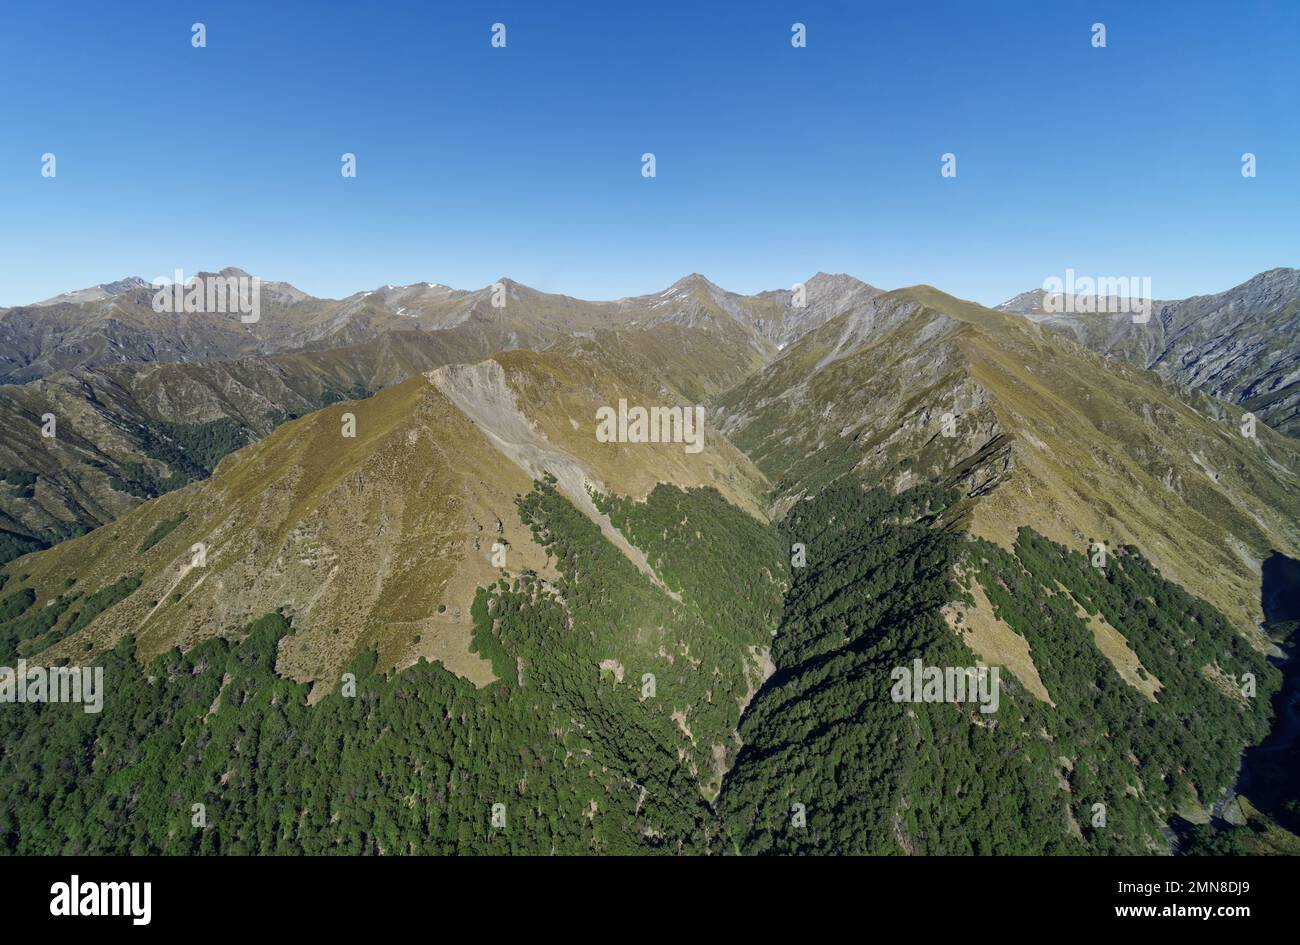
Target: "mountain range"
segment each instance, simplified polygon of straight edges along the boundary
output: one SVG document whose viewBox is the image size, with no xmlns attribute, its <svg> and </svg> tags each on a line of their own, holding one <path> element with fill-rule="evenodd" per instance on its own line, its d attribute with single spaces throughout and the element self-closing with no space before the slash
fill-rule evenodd
<svg viewBox="0 0 1300 945">
<path fill-rule="evenodd" d="M 507 279 L 472 292 L 424 282 L 319 300 L 284 283 L 263 282 L 260 318 L 155 312 L 151 286 L 134 277 L 0 311 L 0 519 L 6 540 L 0 648 L 33 661 L 141 666 L 140 705 L 159 699 L 146 739 L 180 738 L 200 773 L 154 773 L 227 811 L 223 824 L 189 846 L 163 826 L 180 801 L 150 794 L 149 816 L 128 826 L 113 806 L 76 848 L 223 851 L 418 849 L 428 834 L 439 850 L 839 852 L 1140 852 L 1170 848 L 1170 822 L 1205 822 L 1232 794 L 1242 750 L 1266 736 L 1293 624 L 1262 587 L 1276 562 L 1300 559 L 1299 270 L 1278 268 L 1218 295 L 1155 304 L 1148 324 L 1117 314 L 1051 314 L 1041 292 L 989 309 L 925 285 L 885 291 L 846 275 L 817 274 L 795 289 L 738 295 L 691 274 L 659 293 L 597 303 L 541 292 Z M 290 769 L 291 744 L 260 760 L 240 738 L 218 739 L 188 704 L 239 730 L 274 723 L 306 731 L 346 709 L 339 682 L 363 677 L 362 731 L 389 732 L 408 697 L 449 720 L 420 755 L 404 722 L 400 743 L 439 776 L 407 784 L 386 761 L 362 822 L 339 817 L 333 787 L 296 773 L 280 784 L 307 813 L 301 823 L 254 829 L 272 802 L 247 773 L 262 764 Z M 1003 667 L 1006 702 L 994 721 L 965 706 L 900 705 L 885 698 L 890 670 L 915 658 Z M 703 448 L 596 436 L 598 412 L 621 404 L 704 409 Z M 1234 801 L 1256 844 L 1284 850 L 1300 813 L 1274 797 Z M 1 832 L 14 850 L 52 849 L 17 828 L 51 801 L 28 779 L 10 793 Z M 529 828 L 508 838 L 484 826 L 499 793 L 525 809 Z M 496 732 L 511 751 L 490 764 L 464 760 L 457 745 Z M 132 777 L 85 772 L 67 777 L 119 799 Z M 364 771 L 379 740 L 360 737 L 342 762 Z M 12 729 L 0 734 L 16 758 L 41 748 Z M 139 722 L 105 713 L 104 745 Z M 401 797 L 442 807 L 410 824 Z M 790 829 L 790 805 L 805 807 L 811 827 Z M 1261 694 L 1242 697 L 1242 673 L 1258 679 Z M 1111 827 L 1097 826 L 1094 803 L 1112 810 Z"/>
</svg>

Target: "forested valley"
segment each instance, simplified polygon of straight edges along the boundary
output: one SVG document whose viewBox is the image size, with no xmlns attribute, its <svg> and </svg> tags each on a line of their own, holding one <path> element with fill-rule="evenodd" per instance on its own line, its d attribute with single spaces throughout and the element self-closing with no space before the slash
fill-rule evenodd
<svg viewBox="0 0 1300 945">
<path fill-rule="evenodd" d="M 952 525 L 957 493 L 929 484 L 896 495 L 842 483 L 797 503 L 779 526 L 765 526 L 706 489 L 656 488 L 645 502 L 598 495 L 598 505 L 646 556 L 655 576 L 642 573 L 547 478 L 518 500 L 519 513 L 555 570 L 502 574 L 473 601 L 474 649 L 491 663 L 497 680 L 481 689 L 427 661 L 390 674 L 377 671 L 375 653 L 363 653 L 321 700 L 275 671 L 278 643 L 294 630 L 281 614 L 267 614 L 230 640 L 218 639 L 138 665 L 130 636 L 92 659 L 104 666 L 109 690 L 100 715 L 66 704 L 13 704 L 0 713 L 0 849 L 7 853 L 715 853 L 1141 853 L 1169 849 L 1163 826 L 1188 803 L 1211 801 L 1231 784 L 1243 748 L 1264 738 L 1281 675 L 1214 610 L 1164 579 L 1132 548 L 1117 549 L 1104 568 L 1025 529 L 1012 550 L 965 538 Z M 890 671 L 913 664 L 972 667 L 979 661 L 945 620 L 944 606 L 971 596 L 975 580 L 1005 623 L 1025 638 L 1054 706 L 1037 699 L 1011 672 L 1002 672 L 999 709 L 986 715 L 973 703 L 895 702 Z M 0 665 L 37 653 L 136 591 L 130 581 L 84 594 L 71 574 L 59 600 L 41 603 L 22 585 L 21 560 L 6 568 L 0 607 Z M 1097 617 L 1120 631 L 1159 690 L 1151 699 L 1124 680 L 1095 644 L 1088 622 Z M 1256 680 L 1253 698 L 1238 690 L 1244 673 Z"/>
</svg>

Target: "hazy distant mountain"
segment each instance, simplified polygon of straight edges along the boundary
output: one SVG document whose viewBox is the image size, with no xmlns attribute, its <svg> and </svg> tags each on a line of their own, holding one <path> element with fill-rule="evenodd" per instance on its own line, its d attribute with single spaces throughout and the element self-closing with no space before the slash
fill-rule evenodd
<svg viewBox="0 0 1300 945">
<path fill-rule="evenodd" d="M 85 289 L 62 293 L 50 299 L 34 304 L 38 306 L 47 306 L 63 304 L 80 304 L 99 301 L 116 297 L 123 294 L 132 293 L 148 288 L 149 284 L 138 277 L 128 277 L 111 283 L 105 283 Z"/>
<path fill-rule="evenodd" d="M 794 307 L 792 292 L 768 292 L 752 298 L 722 291 L 700 276 L 689 276 L 660 293 L 608 302 L 594 302 L 540 292 L 504 277 L 494 285 L 471 291 L 430 283 L 377 288 L 340 299 L 317 299 L 283 282 L 261 281 L 259 320 L 244 324 L 236 312 L 155 312 L 155 287 L 135 278 L 64 294 L 41 303 L 0 310 L 0 380 L 20 383 L 73 367 L 145 362 L 190 362 L 362 344 L 388 332 L 420 330 L 438 335 L 448 348 L 483 357 L 492 352 L 520 347 L 541 349 L 565 337 L 591 337 L 602 331 L 711 327 L 735 340 L 742 336 L 760 358 L 875 289 L 844 276 L 819 275 L 808 281 L 806 307 Z M 199 273 L 196 279 L 249 277 L 243 270 L 227 268 L 218 273 Z"/>
<path fill-rule="evenodd" d="M 1146 367 L 1253 412 L 1269 425 L 1290 435 L 1300 435 L 1300 278 L 1300 269 L 1279 268 L 1267 271 L 1225 292 L 1175 301 L 1156 301 L 1149 322 L 1136 325 L 1128 313 L 1047 314 L 1042 290 L 1023 293 L 998 307 L 1005 311 L 1018 312 L 1071 335 L 1086 346 L 1105 355 Z"/>
</svg>

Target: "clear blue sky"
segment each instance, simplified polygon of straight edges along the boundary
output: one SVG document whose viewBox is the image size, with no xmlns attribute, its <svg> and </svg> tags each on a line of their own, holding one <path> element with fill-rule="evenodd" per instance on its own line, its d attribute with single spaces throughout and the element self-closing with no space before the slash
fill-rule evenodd
<svg viewBox="0 0 1300 945">
<path fill-rule="evenodd" d="M 0 304 L 16 304 L 127 275 L 154 276 L 234 265 L 332 297 L 386 283 L 435 281 L 472 289 L 505 275 L 546 290 L 599 299 L 657 290 L 694 270 L 737 292 L 786 287 L 818 270 L 848 272 L 885 288 L 924 282 L 990 305 L 1062 273 L 1150 276 L 1160 299 L 1225 289 L 1268 267 L 1300 264 L 1300 2 L 1098 2 L 691 3 L 279 3 L 268 0 L 55 3 L 8 0 L 0 7 Z M 807 24 L 808 48 L 791 48 L 790 23 Z M 490 24 L 507 23 L 507 48 L 490 47 Z M 358 178 L 340 177 L 341 153 L 357 154 Z M 957 154 L 957 179 L 939 176 L 942 153 Z M 1108 48 L 1092 49 L 1090 25 L 1106 23 Z M 191 23 L 207 24 L 207 48 L 191 48 Z M 1244 151 L 1258 155 L 1258 178 L 1240 176 Z M 57 154 L 57 178 L 40 177 L 42 153 Z M 657 154 L 657 178 L 642 178 L 640 156 Z"/>
</svg>

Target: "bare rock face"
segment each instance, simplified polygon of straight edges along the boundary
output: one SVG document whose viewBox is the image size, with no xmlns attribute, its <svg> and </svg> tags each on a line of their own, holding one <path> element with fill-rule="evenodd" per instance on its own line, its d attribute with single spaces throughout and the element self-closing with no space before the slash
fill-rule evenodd
<svg viewBox="0 0 1300 945">
<path fill-rule="evenodd" d="M 1044 294 L 1039 290 L 1023 293 L 998 307 L 1005 311 L 1019 313 L 1069 335 L 1099 353 L 1145 367 L 1257 414 L 1265 424 L 1290 435 L 1300 435 L 1300 278 L 1300 269 L 1280 268 L 1267 271 L 1228 291 L 1176 301 L 1156 302 L 1150 322 L 1136 324 L 1129 313 L 1050 314 L 1044 310 Z"/>
</svg>

